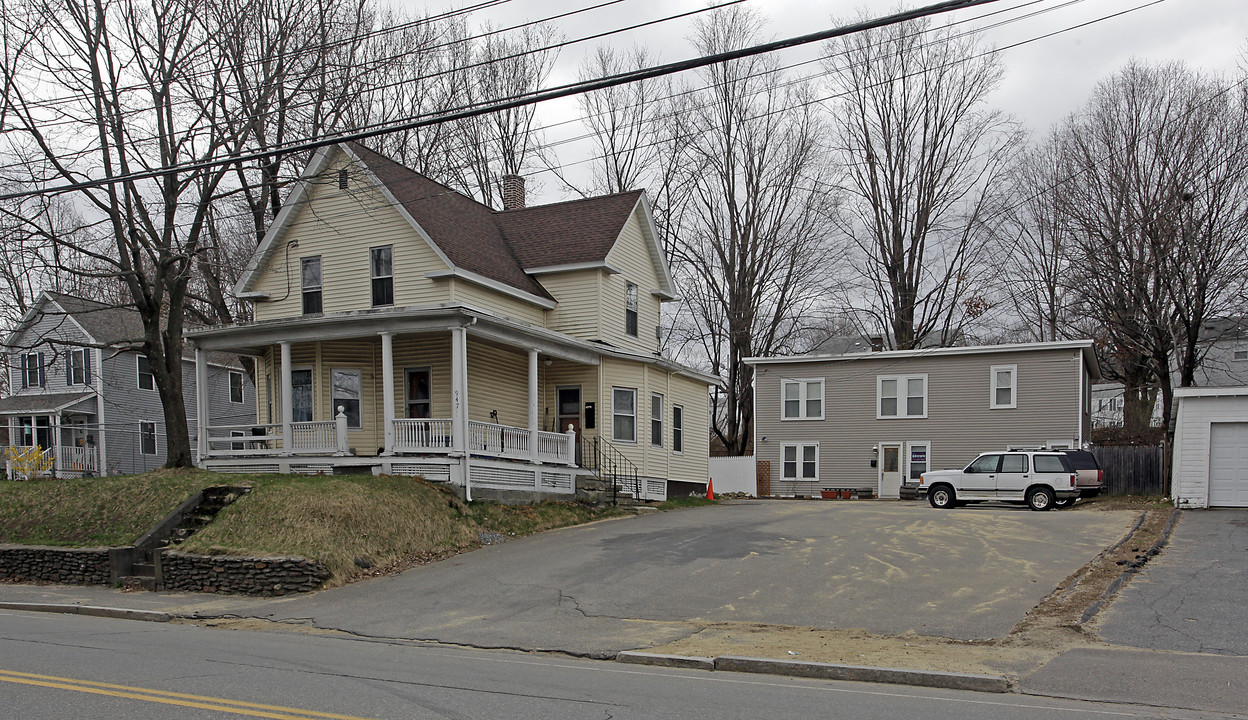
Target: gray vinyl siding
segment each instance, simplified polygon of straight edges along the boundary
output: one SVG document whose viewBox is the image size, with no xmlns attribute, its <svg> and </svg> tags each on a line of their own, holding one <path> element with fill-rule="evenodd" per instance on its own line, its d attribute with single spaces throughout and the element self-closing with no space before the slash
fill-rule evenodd
<svg viewBox="0 0 1248 720">
<path fill-rule="evenodd" d="M 14 395 L 26 395 L 44 393 L 62 393 L 89 389 L 82 385 L 70 386 L 66 384 L 67 358 L 68 351 L 87 345 L 90 340 L 71 319 L 61 313 L 59 309 L 52 308 L 47 313 L 36 319 L 32 325 L 12 339 L 12 346 L 5 350 L 9 351 L 10 392 Z M 45 387 L 22 388 L 21 367 L 21 355 L 31 353 L 45 353 Z M 92 367 L 93 376 L 99 368 Z"/>
<path fill-rule="evenodd" d="M 1027 351 L 906 358 L 873 358 L 866 356 L 825 361 L 759 365 L 756 370 L 756 459 L 770 461 L 773 492 L 817 495 L 823 486 L 878 490 L 878 468 L 871 466 L 874 445 L 896 442 L 929 442 L 929 470 L 962 467 L 979 453 L 1016 444 L 1035 444 L 1051 441 L 1076 442 L 1085 416 L 1081 408 L 1080 375 L 1088 382 L 1079 350 L 1048 349 Z M 927 374 L 927 418 L 910 419 L 877 419 L 877 376 L 923 374 Z M 781 420 L 781 379 L 824 378 L 824 420 Z M 781 446 L 785 443 L 819 443 L 818 481 L 790 483 L 782 480 Z M 990 367 L 998 365 L 1017 365 L 1017 400 L 1015 409 L 990 409 Z"/>
</svg>

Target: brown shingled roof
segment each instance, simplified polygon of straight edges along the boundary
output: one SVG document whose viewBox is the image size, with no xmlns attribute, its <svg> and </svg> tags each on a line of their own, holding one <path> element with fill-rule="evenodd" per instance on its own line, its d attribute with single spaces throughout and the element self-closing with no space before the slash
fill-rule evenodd
<svg viewBox="0 0 1248 720">
<path fill-rule="evenodd" d="M 495 213 L 495 217 L 514 254 L 524 268 L 531 268 L 604 261 L 642 194 L 641 189 L 616 194 Z"/>
<path fill-rule="evenodd" d="M 348 143 L 349 147 L 387 188 L 455 266 L 544 298 L 551 298 L 538 283 L 524 272 L 493 219 L 494 212 L 486 206 L 456 191 L 434 181 L 357 143 Z"/>
<path fill-rule="evenodd" d="M 525 272 L 525 268 L 604 261 L 640 197 L 640 189 L 612 195 L 531 207 L 522 210 L 496 211 L 355 142 L 346 144 L 385 186 L 455 266 L 544 298 L 552 298 L 539 283 Z"/>
</svg>

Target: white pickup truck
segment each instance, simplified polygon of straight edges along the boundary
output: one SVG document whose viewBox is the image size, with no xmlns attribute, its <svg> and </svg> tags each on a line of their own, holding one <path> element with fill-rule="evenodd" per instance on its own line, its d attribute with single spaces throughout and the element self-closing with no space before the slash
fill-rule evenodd
<svg viewBox="0 0 1248 720">
<path fill-rule="evenodd" d="M 929 471 L 921 474 L 918 492 L 920 498 L 925 494 L 934 508 L 952 508 L 970 502 L 990 500 L 1027 504 L 1032 510 L 1043 511 L 1052 508 L 1057 500 L 1072 500 L 1080 495 L 1076 471 L 1065 454 L 1059 451 L 1010 451 L 983 453 L 962 470 Z"/>
</svg>

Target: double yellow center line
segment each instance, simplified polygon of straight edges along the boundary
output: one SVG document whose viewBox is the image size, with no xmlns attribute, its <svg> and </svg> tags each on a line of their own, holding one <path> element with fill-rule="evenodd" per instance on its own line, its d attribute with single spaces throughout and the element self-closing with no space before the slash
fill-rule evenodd
<svg viewBox="0 0 1248 720">
<path fill-rule="evenodd" d="M 149 702 L 281 720 L 310 720 L 317 719 L 340 720 L 370 720 L 355 716 L 318 712 L 286 707 L 236 701 L 218 698 L 52 676 L 18 672 L 0 669 L 0 681 L 35 686 L 74 691 Z"/>
</svg>

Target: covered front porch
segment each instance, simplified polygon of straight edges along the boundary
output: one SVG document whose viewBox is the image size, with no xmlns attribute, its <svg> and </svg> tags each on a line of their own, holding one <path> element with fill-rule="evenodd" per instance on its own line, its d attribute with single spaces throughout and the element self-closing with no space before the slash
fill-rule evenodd
<svg viewBox="0 0 1248 720">
<path fill-rule="evenodd" d="M 11 396 L 0 401 L 0 417 L 8 429 L 8 443 L 2 455 L 6 477 L 11 480 L 44 477 L 71 478 L 100 475 L 100 449 L 98 445 L 97 398 L 94 392 L 46 393 Z"/>
<path fill-rule="evenodd" d="M 596 387 L 598 358 L 594 352 L 546 331 L 458 307 L 418 311 L 401 309 L 248 324 L 195 333 L 197 387 L 205 387 L 208 352 L 233 352 L 256 357 L 258 424 L 212 426 L 203 412 L 208 399 L 200 397 L 198 453 L 202 467 L 220 471 L 261 472 L 416 474 L 457 485 L 561 493 L 575 492 L 580 406 L 572 429 L 561 427 L 557 388 L 567 384 Z"/>
</svg>

